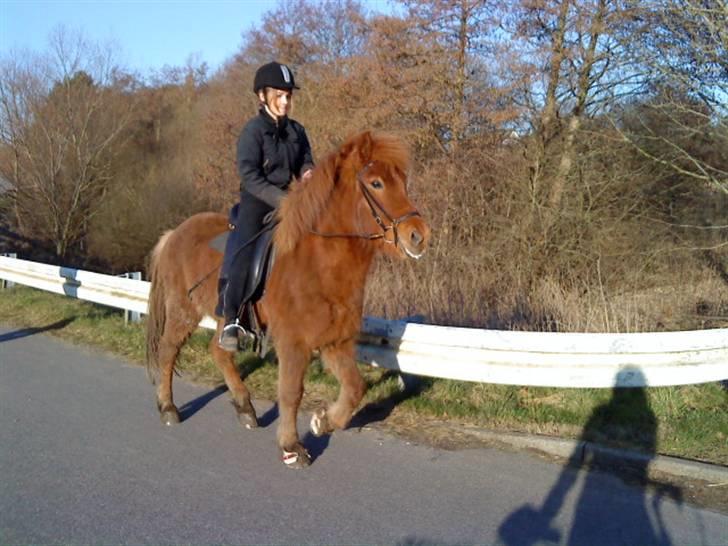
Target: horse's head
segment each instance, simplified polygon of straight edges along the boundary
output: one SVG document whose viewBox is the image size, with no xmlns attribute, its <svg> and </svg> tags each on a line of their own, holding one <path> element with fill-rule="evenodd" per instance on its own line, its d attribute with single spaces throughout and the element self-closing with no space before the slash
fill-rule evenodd
<svg viewBox="0 0 728 546">
<path fill-rule="evenodd" d="M 418 259 L 424 254 L 429 239 L 430 229 L 408 196 L 407 173 L 409 166 L 408 150 L 401 140 L 392 136 L 365 132 L 350 139 L 341 149 L 337 166 L 339 176 L 353 186 L 357 197 L 354 221 L 358 230 L 373 239 L 378 239 L 389 254 Z"/>
<path fill-rule="evenodd" d="M 395 136 L 365 132 L 350 139 L 316 167 L 310 180 L 294 185 L 279 209 L 280 222 L 275 235 L 275 244 L 279 255 L 292 251 L 303 237 L 312 234 L 323 237 L 368 239 L 374 244 L 382 245 L 384 251 L 397 256 L 421 257 L 425 250 L 431 231 L 407 195 L 407 173 L 409 166 L 409 153 L 404 143 Z"/>
</svg>

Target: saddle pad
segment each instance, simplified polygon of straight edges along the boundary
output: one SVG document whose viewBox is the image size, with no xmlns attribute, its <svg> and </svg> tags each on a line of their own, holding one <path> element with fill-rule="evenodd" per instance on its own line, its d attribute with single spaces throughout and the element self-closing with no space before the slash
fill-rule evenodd
<svg viewBox="0 0 728 546">
<path fill-rule="evenodd" d="M 229 237 L 230 231 L 225 231 L 214 238 L 209 242 L 208 246 L 213 249 L 221 253 L 224 253 L 228 237 Z"/>
</svg>

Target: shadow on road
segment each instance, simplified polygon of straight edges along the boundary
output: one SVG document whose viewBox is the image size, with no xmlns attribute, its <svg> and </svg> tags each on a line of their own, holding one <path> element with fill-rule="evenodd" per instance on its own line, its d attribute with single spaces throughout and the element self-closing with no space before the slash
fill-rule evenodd
<svg viewBox="0 0 728 546">
<path fill-rule="evenodd" d="M 433 540 L 425 538 L 414 536 L 409 536 L 398 542 L 397 541 L 396 546 L 447 546 L 451 543 L 442 542 L 441 540 Z M 462 543 L 456 543 L 461 546 L 462 546 Z"/>
<path fill-rule="evenodd" d="M 628 465 L 624 464 L 615 467 L 614 460 L 600 460 L 598 453 L 584 460 L 582 443 L 572 454 L 569 462 L 539 508 L 527 503 L 509 515 L 498 529 L 501 543 L 508 546 L 542 544 L 598 545 L 631 544 L 670 546 L 672 542 L 662 517 L 661 506 L 663 497 L 667 496 L 678 502 L 682 502 L 681 488 L 652 481 L 648 475 L 649 462 L 655 455 L 657 423 L 643 387 L 631 388 L 614 388 L 611 399 L 594 410 L 581 435 L 581 441 L 637 439 L 646 456 Z M 586 470 L 583 486 L 575 505 L 572 526 L 566 541 L 554 522 L 579 478 L 581 469 Z M 625 495 L 608 482 L 601 470 L 616 475 L 631 485 Z M 618 372 L 631 374 L 641 384 L 642 372 L 633 367 Z"/>
<path fill-rule="evenodd" d="M 184 421 L 190 418 L 204 407 L 210 402 L 228 391 L 227 386 L 223 384 L 204 394 L 194 399 L 189 401 L 179 408 L 180 416 L 181 420 Z M 251 353 L 243 353 L 242 359 L 237 365 L 238 371 L 243 379 L 265 364 L 266 361 Z M 262 417 L 259 421 L 259 426 L 268 426 L 261 423 Z M 271 418 L 270 423 L 277 417 L 277 413 L 276 416 Z M 274 407 L 273 409 L 278 410 Z"/>
<path fill-rule="evenodd" d="M 328 448 L 331 438 L 331 434 L 328 434 L 318 437 L 309 431 L 304 436 L 301 442 L 308 452 L 311 458 L 311 462 L 314 463 L 324 452 Z"/>
<path fill-rule="evenodd" d="M 266 428 L 272 424 L 279 416 L 279 412 L 278 403 L 276 402 L 263 414 L 258 417 L 258 425 L 262 428 Z"/>
<path fill-rule="evenodd" d="M 75 320 L 75 317 L 68 317 L 70 318 L 63 319 L 51 324 L 41 327 L 37 327 L 25 328 L 4 334 L 0 335 L 0 342 L 10 341 L 22 338 L 49 331 L 61 329 L 63 328 Z"/>
<path fill-rule="evenodd" d="M 196 413 L 206 406 L 210 402 L 228 391 L 227 386 L 222 385 L 194 399 L 187 402 L 179 408 L 180 418 L 182 422 L 183 422 L 192 417 Z"/>
<path fill-rule="evenodd" d="M 403 375 L 403 381 L 402 390 L 384 399 L 367 404 L 354 415 L 346 429 L 361 428 L 367 425 L 386 420 L 398 404 L 421 393 L 432 384 L 430 379 Z M 309 453 L 313 462 L 324 453 L 330 444 L 331 434 L 320 437 L 317 437 L 308 431 L 301 442 Z"/>
</svg>

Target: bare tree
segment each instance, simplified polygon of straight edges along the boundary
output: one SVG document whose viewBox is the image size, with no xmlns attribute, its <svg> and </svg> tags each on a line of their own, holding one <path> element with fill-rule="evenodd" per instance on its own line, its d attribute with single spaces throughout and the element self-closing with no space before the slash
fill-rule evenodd
<svg viewBox="0 0 728 546">
<path fill-rule="evenodd" d="M 562 210 L 564 195 L 574 186 L 571 179 L 576 161 L 576 144 L 585 121 L 605 111 L 625 90 L 634 91 L 633 75 L 624 70 L 625 54 L 616 34 L 625 15 L 623 3 L 618 0 L 592 0 L 581 2 L 570 0 L 522 0 L 504 16 L 512 47 L 515 51 L 514 72 L 522 78 L 522 89 L 514 98 L 527 109 L 524 132 L 531 137 L 523 141 L 527 146 L 525 152 L 530 164 L 530 187 L 533 222 L 538 218 L 546 230 L 554 223 Z"/>
<path fill-rule="evenodd" d="M 372 33 L 368 45 L 370 88 L 380 109 L 389 108 L 388 123 L 396 119 L 403 128 L 408 129 L 423 148 L 434 148 L 434 152 L 454 156 L 465 141 L 496 130 L 511 116 L 510 105 L 503 99 L 505 92 L 496 77 L 496 36 L 497 22 L 495 5 L 484 0 L 402 0 L 404 12 L 401 16 L 382 16 L 372 20 Z"/>
<path fill-rule="evenodd" d="M 629 41 L 633 69 L 649 79 L 648 98 L 640 109 L 630 109 L 631 124 L 626 126 L 617 120 L 615 125 L 640 154 L 702 185 L 728 195 L 728 85 L 728 3 L 724 0 L 654 0 L 647 2 L 636 2 L 631 10 L 631 16 L 623 40 Z M 703 153 L 697 150 L 693 143 L 707 140 L 717 153 Z M 657 130 L 652 122 L 657 116 L 662 119 L 661 130 Z"/>
<path fill-rule="evenodd" d="M 14 54 L 2 60 L 2 78 L 0 82 L 0 111 L 2 144 L 11 150 L 12 161 L 1 166 L 3 173 L 14 187 L 15 219 L 21 231 L 28 235 L 52 242 L 58 257 L 63 258 L 73 246 L 82 242 L 88 227 L 88 222 L 98 211 L 114 176 L 113 165 L 127 128 L 132 119 L 133 101 L 130 94 L 134 81 L 114 64 L 112 47 L 103 48 L 87 42 L 83 37 L 58 28 L 51 37 L 50 55 Z"/>
</svg>

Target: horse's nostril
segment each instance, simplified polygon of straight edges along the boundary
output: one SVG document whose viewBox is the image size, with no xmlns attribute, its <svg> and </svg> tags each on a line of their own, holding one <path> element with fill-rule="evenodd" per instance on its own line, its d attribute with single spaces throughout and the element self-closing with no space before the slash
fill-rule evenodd
<svg viewBox="0 0 728 546">
<path fill-rule="evenodd" d="M 411 242 L 414 246 L 418 246 L 422 243 L 423 239 L 423 237 L 418 230 L 413 230 L 410 237 L 411 241 Z"/>
</svg>

